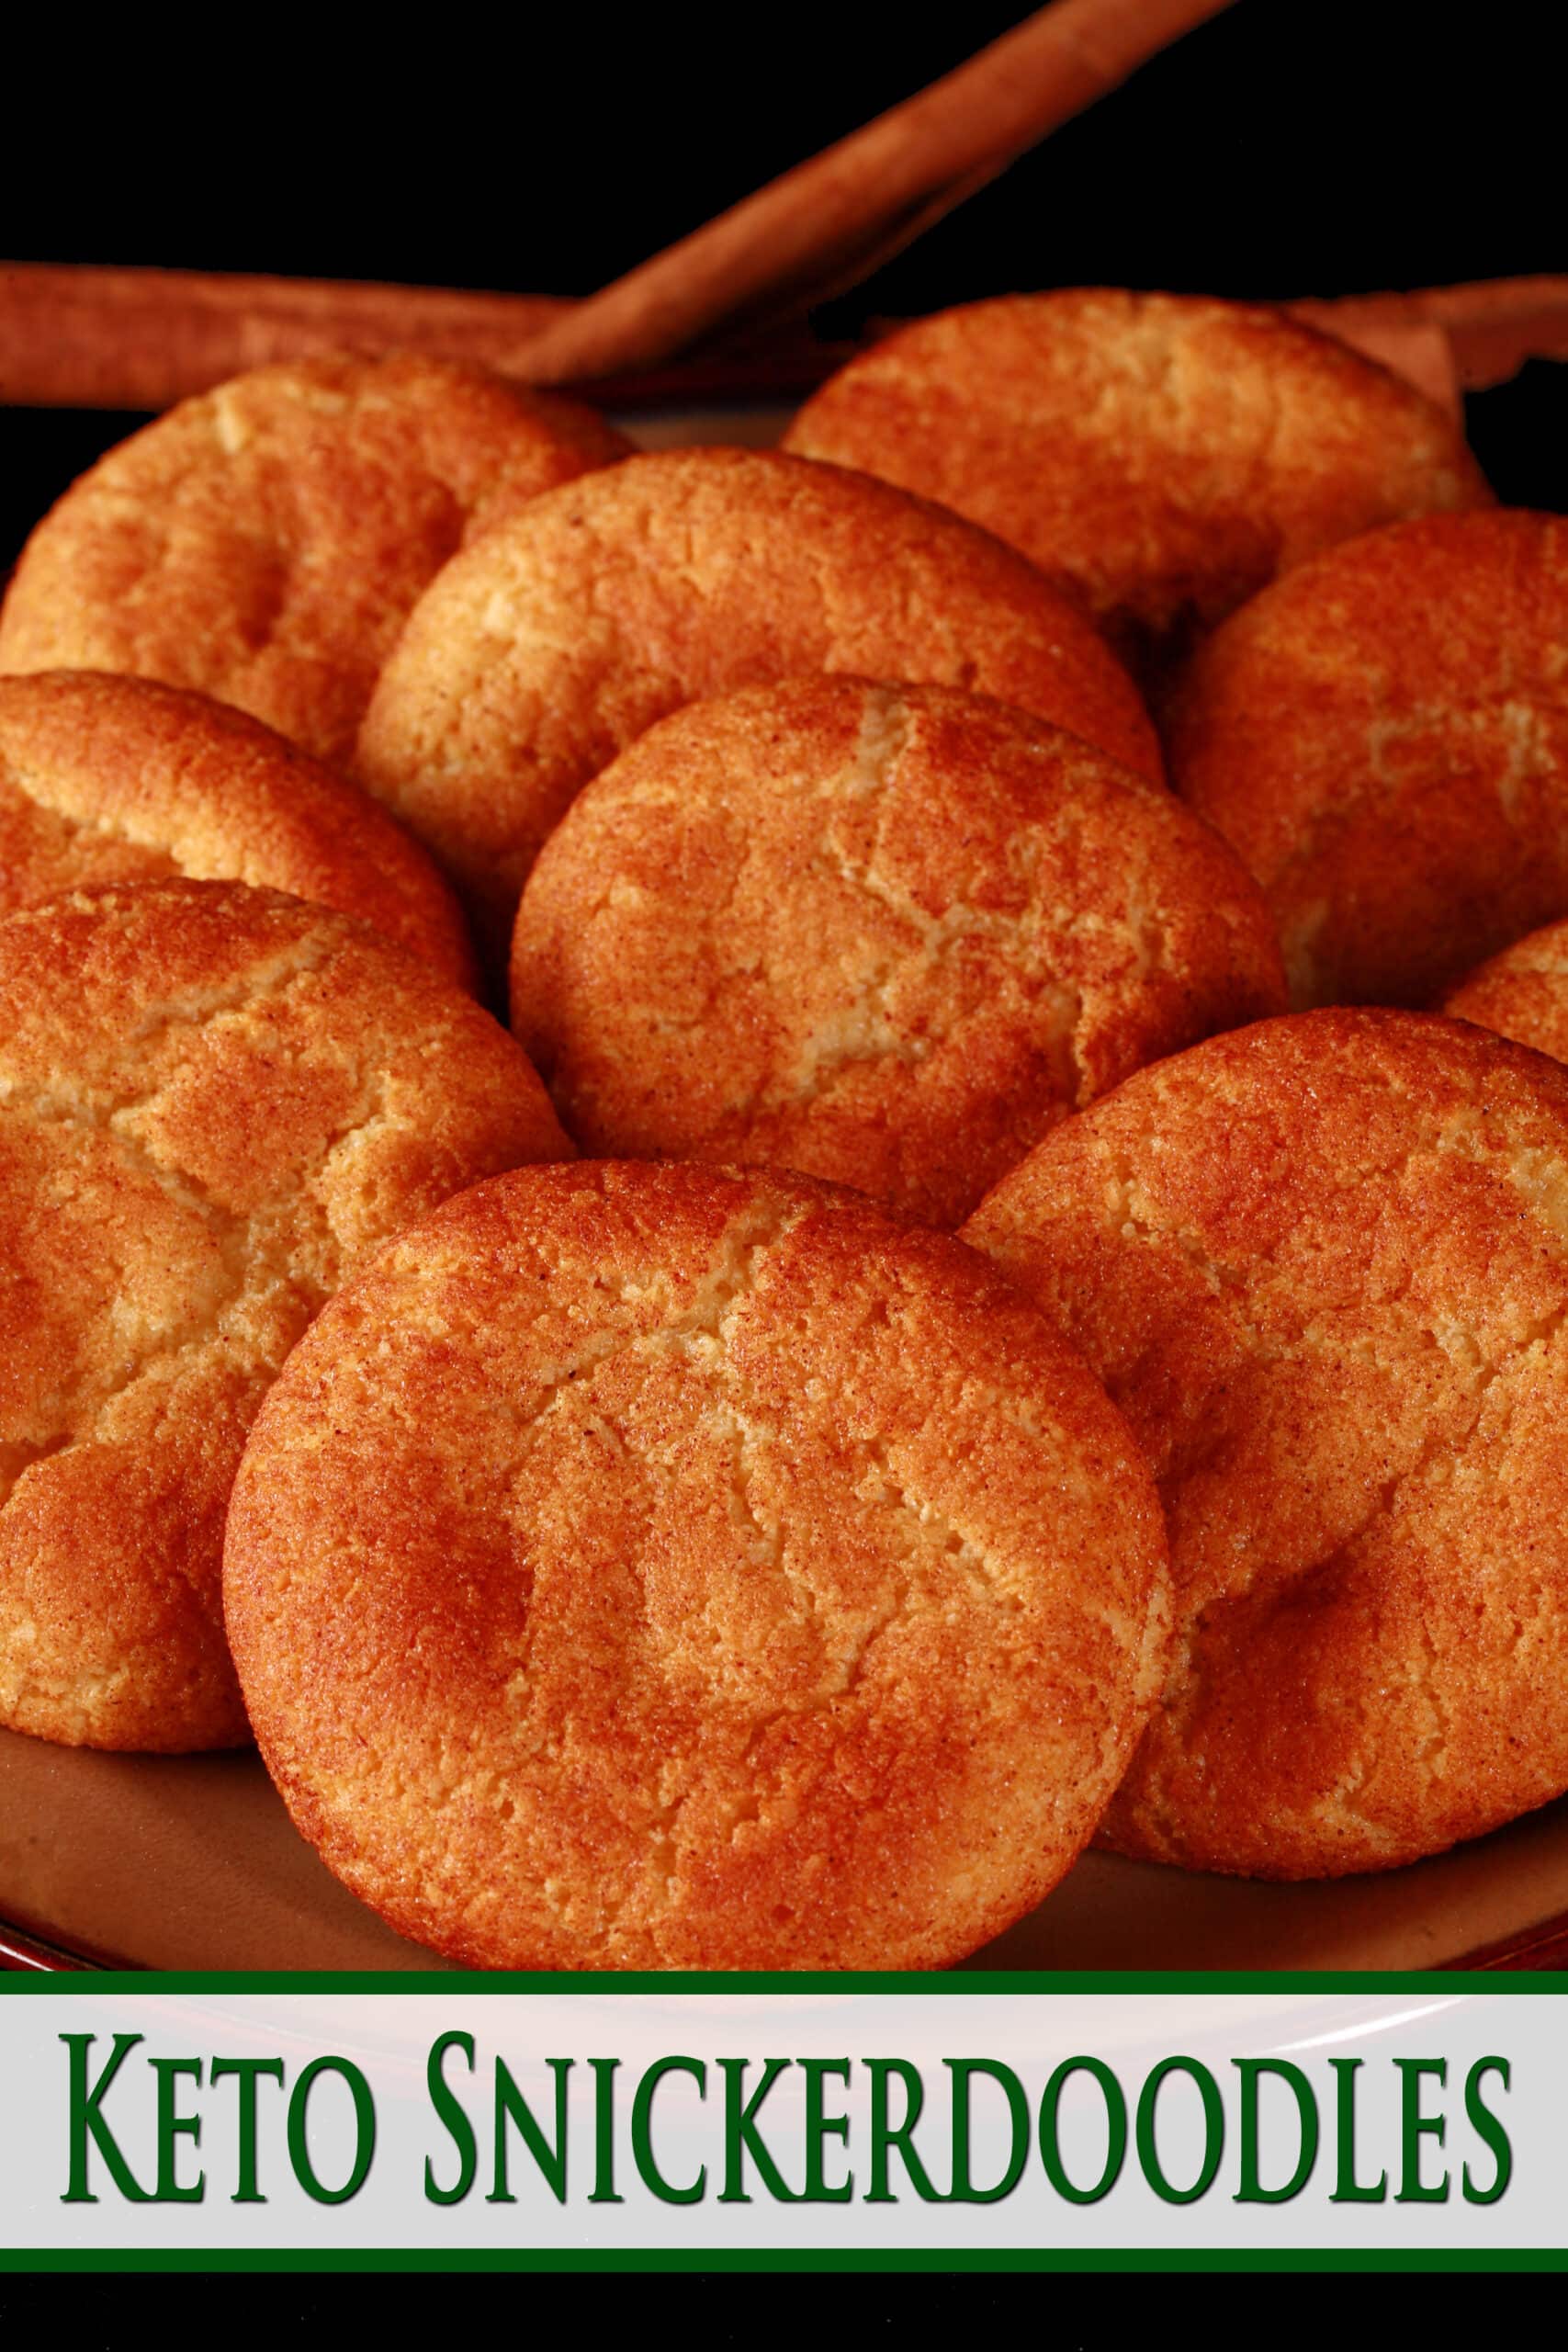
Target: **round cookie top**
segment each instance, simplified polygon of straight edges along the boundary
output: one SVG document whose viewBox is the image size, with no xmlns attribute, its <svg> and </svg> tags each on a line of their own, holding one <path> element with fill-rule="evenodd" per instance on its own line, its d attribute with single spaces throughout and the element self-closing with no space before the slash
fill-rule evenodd
<svg viewBox="0 0 1568 2352">
<path fill-rule="evenodd" d="M 99 669 L 145 675 L 236 704 L 324 759 L 345 759 L 377 673 L 414 600 L 471 531 L 519 502 L 624 455 L 630 445 L 586 409 L 516 388 L 482 370 L 412 355 L 376 359 L 329 356 L 257 368 L 185 401 L 113 449 L 69 490 L 30 537 L 0 616 L 0 670 Z"/>
<path fill-rule="evenodd" d="M 1548 515 L 1503 511 L 1403 523 L 1332 550 L 1292 573 L 1232 618 L 1199 650 L 1168 714 L 1172 779 L 1182 797 L 1230 840 L 1263 888 L 1280 932 L 1294 1003 L 1303 1007 L 1345 1001 L 1427 1006 L 1481 959 L 1568 908 L 1568 525 Z"/>
<path fill-rule="evenodd" d="M 1490 959 L 1450 993 L 1442 1009 L 1451 1016 L 1469 1021 L 1568 1064 L 1568 921 L 1542 927 Z"/>
<path fill-rule="evenodd" d="M 364 1255 L 467 1183 L 523 1161 L 570 1153 L 524 1052 L 472 1000 L 355 922 L 246 886 L 178 880 L 66 895 L 0 919 L 0 1722 L 71 1745 L 177 1750 L 243 1741 L 246 1721 L 221 1634 L 220 1566 L 224 1510 L 247 1428 L 268 1383 L 324 1299 Z"/>
<path fill-rule="evenodd" d="M 813 670 L 962 685 L 1017 705 L 1067 729 L 1155 780 L 1163 775 L 1152 728 L 1132 684 L 1091 629 L 1014 551 L 954 517 L 867 477 L 769 453 L 720 448 L 644 455 L 538 500 L 449 563 L 418 605 L 379 681 L 359 739 L 355 771 L 429 843 L 503 935 L 532 860 L 580 787 L 656 719 L 694 700 Z"/>
<path fill-rule="evenodd" d="M 1289 1017 L 1214 1039 L 1147 1070 L 1058 1131 L 998 1186 L 964 1230 L 1081 1346 L 1147 1452 L 1170 1522 L 1177 1634 L 1163 1698 L 1105 1826 L 1123 1851 L 1197 1867 L 1286 1879 L 1390 1867 L 1484 1831 L 1568 1789 L 1568 1070 L 1459 1022 L 1393 1012 L 1335 1010 Z"/>
<path fill-rule="evenodd" d="M 143 680 L 89 672 L 0 678 L 0 913 L 75 887 L 169 877 L 236 880 L 276 889 L 364 921 L 465 988 L 477 980 L 473 952 L 461 910 L 428 856 L 367 795 L 272 730 L 220 702 Z"/>
<path fill-rule="evenodd" d="M 1455 423 L 1422 394 L 1350 348 L 1269 308 L 1162 294 L 1076 289 L 987 300 L 913 322 L 850 362 L 806 403 L 784 438 L 787 449 L 868 470 L 946 504 L 1012 542 L 1083 603 L 1137 672 L 1158 667 L 1280 572 L 1332 543 L 1406 515 L 1489 503 L 1490 494 Z"/>
<path fill-rule="evenodd" d="M 523 894 L 513 952 L 513 1021 L 578 1143 L 595 1155 L 763 1160 L 852 1184 L 924 1223 L 953 1226 L 1054 1124 L 1142 1065 L 1212 1033 L 1285 1008 L 1280 954 L 1262 899 L 1232 852 L 1178 803 L 1077 740 L 1021 713 L 958 691 L 816 676 L 689 707 L 656 725 L 582 792 L 547 844 Z"/>
<path fill-rule="evenodd" d="M 947 1237 L 897 1227 L 857 1196 L 773 1171 L 588 1162 L 479 1185 L 390 1248 L 325 1310 L 263 1407 L 236 1484 L 225 1557 L 226 1621 L 259 1744 L 299 1826 L 349 1885 L 402 1930 L 469 1964 L 561 1968 L 921 1967 L 953 1961 L 1038 1902 L 1087 1840 L 1147 1711 L 1164 1636 L 1164 1534 L 1152 1487 L 1124 1428 L 1078 1359 L 985 1262 Z"/>
</svg>

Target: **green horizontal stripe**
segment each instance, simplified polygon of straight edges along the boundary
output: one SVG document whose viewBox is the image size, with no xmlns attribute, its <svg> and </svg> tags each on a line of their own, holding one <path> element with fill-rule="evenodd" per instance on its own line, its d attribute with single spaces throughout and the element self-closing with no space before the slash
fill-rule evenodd
<svg viewBox="0 0 1568 2352">
<path fill-rule="evenodd" d="M 1328 2249 L 1061 2249 L 932 2250 L 761 2249 L 751 2250 L 591 2249 L 460 2250 L 357 2249 L 194 2250 L 98 2249 L 40 2254 L 0 2252 L 0 2274 L 22 2272 L 520 2272 L 629 2273 L 863 2272 L 958 2273 L 1048 2272 L 1105 2275 L 1137 2272 L 1562 2272 L 1568 2269 L 1568 2252 L 1561 2249 L 1410 2250 Z"/>
<path fill-rule="evenodd" d="M 269 1994 L 421 1995 L 434 1998 L 491 1994 L 720 1996 L 813 1994 L 979 1996 L 1015 1994 L 1561 1994 L 1568 1991 L 1568 1972 L 1438 1971 L 1427 1972 L 1035 1971 L 1030 1972 L 786 1973 L 614 1972 L 558 1973 L 527 1972 L 0 1972 L 0 1996 L 142 1994 Z"/>
</svg>

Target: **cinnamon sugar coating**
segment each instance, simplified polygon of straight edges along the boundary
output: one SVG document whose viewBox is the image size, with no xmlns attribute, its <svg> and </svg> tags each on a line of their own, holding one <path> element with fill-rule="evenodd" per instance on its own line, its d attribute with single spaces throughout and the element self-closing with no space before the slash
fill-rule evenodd
<svg viewBox="0 0 1568 2352">
<path fill-rule="evenodd" d="M 169 877 L 236 880 L 283 891 L 367 922 L 464 988 L 476 984 L 475 958 L 460 908 L 427 856 L 368 796 L 273 731 L 224 704 L 148 681 L 91 672 L 0 678 L 0 913 L 73 888 Z"/>
<path fill-rule="evenodd" d="M 716 448 L 641 456 L 538 500 L 449 563 L 419 605 L 380 680 L 359 737 L 355 772 L 427 842 L 470 898 L 503 957 L 517 898 L 534 858 L 581 786 L 657 719 L 690 701 L 802 673 L 834 672 L 960 685 L 1019 706 L 1077 734 L 1151 779 L 1163 775 L 1152 729 L 1134 687 L 1092 630 L 1015 552 L 949 514 L 865 477 L 770 453 Z"/>
<path fill-rule="evenodd" d="M 660 722 L 582 791 L 544 849 L 522 897 L 513 954 L 513 1020 L 571 1134 L 592 1154 L 765 1161 L 852 1184 L 924 1223 L 951 1227 L 1055 1124 L 1148 1060 L 1285 1006 L 1279 952 L 1261 897 L 1231 851 L 1176 802 L 1076 739 L 1021 713 L 954 690 L 813 676 L 692 706 Z"/>
<path fill-rule="evenodd" d="M 1176 1640 L 1160 1703 L 1105 1822 L 1108 1840 L 1128 1854 L 1284 1880 L 1390 1867 L 1488 1830 L 1568 1789 L 1568 1070 L 1462 1023 L 1395 1012 L 1333 1010 L 1289 1017 L 1213 1040 L 1145 1071 L 1058 1131 L 1000 1184 L 964 1229 L 1085 1351 L 1147 1453 L 1168 1516 L 1175 1582 Z"/>
<path fill-rule="evenodd" d="M 1490 492 L 1455 424 L 1423 394 L 1347 346 L 1264 306 L 1123 290 L 1074 289 L 966 305 L 905 326 L 850 362 L 805 404 L 784 440 L 797 453 L 858 467 L 942 502 L 1012 542 L 1084 605 L 1138 673 L 1161 667 L 1278 574 L 1335 542 L 1406 515 L 1490 503 Z"/>
<path fill-rule="evenodd" d="M 987 1265 L 949 1238 L 897 1227 L 856 1196 L 773 1171 L 590 1162 L 479 1185 L 387 1250 L 325 1310 L 264 1406 L 236 1485 L 224 1566 L 228 1628 L 262 1751 L 299 1826 L 348 1884 L 402 1930 L 469 1964 L 558 1968 L 926 1967 L 953 1961 L 1035 1904 L 1077 1853 L 1121 1771 L 1156 1680 L 1164 1627 L 1164 1530 L 1136 1449 L 1081 1363 Z"/>
<path fill-rule="evenodd" d="M 523 1052 L 468 997 L 359 924 L 267 890 L 182 879 L 69 894 L 0 919 L 0 1722 L 65 1744 L 175 1751 L 244 1741 L 246 1720 L 222 1637 L 220 1565 L 227 1497 L 249 1425 L 267 1385 L 323 1301 L 368 1252 L 464 1184 L 522 1161 L 570 1152 Z"/>
<path fill-rule="evenodd" d="M 1472 973 L 1449 996 L 1442 1009 L 1451 1016 L 1472 1022 L 1568 1064 L 1568 921 L 1541 928 L 1510 946 Z"/>
<path fill-rule="evenodd" d="M 1258 879 L 1276 915 L 1296 1005 L 1363 1001 L 1426 1007 L 1492 952 L 1568 910 L 1568 526 L 1552 516 L 1505 511 L 1403 523 L 1337 548 L 1292 573 L 1228 621 L 1199 652 L 1168 716 L 1172 780 L 1183 797 L 1229 839 Z"/>
<path fill-rule="evenodd" d="M 67 492 L 31 536 L 0 615 L 0 671 L 96 669 L 144 675 L 236 704 L 320 757 L 344 760 L 377 675 L 407 614 L 434 574 L 476 529 L 535 494 L 624 455 L 630 445 L 585 408 L 514 387 L 483 370 L 409 354 L 375 360 L 332 356 L 259 368 L 181 403 L 113 449 Z"/>
</svg>

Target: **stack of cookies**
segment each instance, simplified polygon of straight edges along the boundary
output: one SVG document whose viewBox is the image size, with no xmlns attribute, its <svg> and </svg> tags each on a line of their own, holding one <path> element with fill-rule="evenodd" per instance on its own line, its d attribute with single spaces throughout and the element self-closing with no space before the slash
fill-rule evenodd
<svg viewBox="0 0 1568 2352">
<path fill-rule="evenodd" d="M 0 1723 L 56 1742 L 161 1752 L 256 1743 L 297 1823 L 338 1874 L 401 1930 L 468 1964 L 550 1969 L 947 1966 L 1036 1905 L 1093 1838 L 1150 1862 L 1283 1879 L 1388 1868 L 1477 1835 L 1568 1790 L 1568 541 L 1553 518 L 1497 511 L 1451 417 L 1368 359 L 1269 310 L 1100 291 L 981 303 L 893 334 L 823 387 L 773 451 L 637 453 L 589 412 L 425 359 L 263 368 L 175 410 L 109 454 L 38 526 L 0 616 Z"/>
</svg>

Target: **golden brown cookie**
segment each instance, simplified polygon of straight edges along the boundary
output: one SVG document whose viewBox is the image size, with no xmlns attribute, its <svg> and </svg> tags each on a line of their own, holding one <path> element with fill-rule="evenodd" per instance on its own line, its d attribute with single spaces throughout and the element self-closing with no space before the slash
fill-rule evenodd
<svg viewBox="0 0 1568 2352">
<path fill-rule="evenodd" d="M 1157 1681 L 1165 1628 L 1164 1534 L 1151 1485 L 1125 1430 L 1080 1362 L 987 1265 L 949 1238 L 897 1227 L 856 1196 L 774 1171 L 588 1162 L 477 1186 L 389 1250 L 325 1311 L 263 1407 L 236 1485 L 224 1563 L 227 1624 L 260 1746 L 299 1826 L 348 1884 L 402 1930 L 469 1964 L 559 1968 L 925 1967 L 964 1954 L 1037 1902 L 1079 1851 L 1120 1773 Z"/>
<path fill-rule="evenodd" d="M 1176 1639 L 1162 1700 L 1106 1820 L 1109 1841 L 1133 1855 L 1284 1880 L 1391 1867 L 1490 1829 L 1568 1789 L 1568 1070 L 1459 1022 L 1393 1012 L 1334 1010 L 1285 1018 L 1212 1040 L 1140 1074 L 1057 1132 L 998 1186 L 964 1230 L 1081 1346 L 1147 1452 L 1168 1514 L 1176 1589 Z"/>
<path fill-rule="evenodd" d="M 1013 543 L 1089 611 L 1138 673 L 1156 671 L 1279 573 L 1332 543 L 1406 515 L 1490 503 L 1490 493 L 1456 424 L 1424 395 L 1359 354 L 1269 308 L 1197 298 L 1096 288 L 998 299 L 942 312 L 894 333 L 846 366 L 805 405 L 784 439 L 787 449 L 864 469 L 944 503 Z"/>
<path fill-rule="evenodd" d="M 1402 524 L 1337 548 L 1292 573 L 1228 621 L 1198 652 L 1168 718 L 1172 780 L 1183 797 L 1232 842 L 1263 888 L 1280 932 L 1294 1003 L 1374 1002 L 1426 1007 L 1489 954 L 1568 909 L 1568 526 L 1545 514 L 1500 511 Z"/>
<path fill-rule="evenodd" d="M 626 454 L 629 444 L 585 409 L 516 388 L 484 371 L 413 355 L 378 359 L 325 357 L 260 368 L 182 403 L 119 445 L 70 489 L 31 536 L 0 616 L 0 671 L 84 668 L 130 673 L 202 691 L 243 708 L 324 759 L 346 757 L 376 676 L 408 612 L 436 571 L 476 529 L 531 496 Z"/>
<path fill-rule="evenodd" d="M 659 723 L 583 790 L 547 844 L 523 894 L 513 953 L 513 1022 L 580 1145 L 593 1155 L 767 1161 L 857 1186 L 899 1213 L 950 1227 L 1055 1123 L 1144 1064 L 1212 1033 L 1285 1008 L 1280 954 L 1261 896 L 1231 851 L 1176 801 L 1072 737 L 1006 707 L 955 691 L 816 676 L 691 706 Z"/>
<path fill-rule="evenodd" d="M 250 1422 L 267 1385 L 322 1302 L 368 1251 L 475 1178 L 570 1149 L 520 1047 L 466 995 L 358 923 L 269 891 L 181 879 L 61 896 L 0 920 L 0 1723 L 67 1744 L 178 1751 L 243 1741 L 247 1725 L 221 1634 L 220 1556 L 227 1497 Z"/>
<path fill-rule="evenodd" d="M 1451 1016 L 1465 1019 L 1568 1064 L 1568 921 L 1547 926 L 1517 942 L 1476 970 L 1449 996 L 1442 1009 Z"/>
<path fill-rule="evenodd" d="M 359 738 L 356 771 L 434 850 L 471 897 L 502 956 L 517 898 L 535 856 L 581 786 L 656 719 L 692 700 L 814 670 L 962 685 L 1015 704 L 1073 731 L 1150 778 L 1163 775 L 1153 732 L 1134 689 L 1093 632 L 1016 553 L 950 515 L 866 478 L 768 453 L 714 448 L 643 456 L 539 500 L 451 562 L 419 605 L 380 680 Z"/>
<path fill-rule="evenodd" d="M 73 888 L 172 876 L 238 880 L 287 892 L 366 922 L 465 988 L 476 984 L 475 958 L 461 910 L 427 855 L 368 796 L 259 722 L 211 699 L 141 680 L 90 672 L 0 678 L 0 913 Z"/>
</svg>

